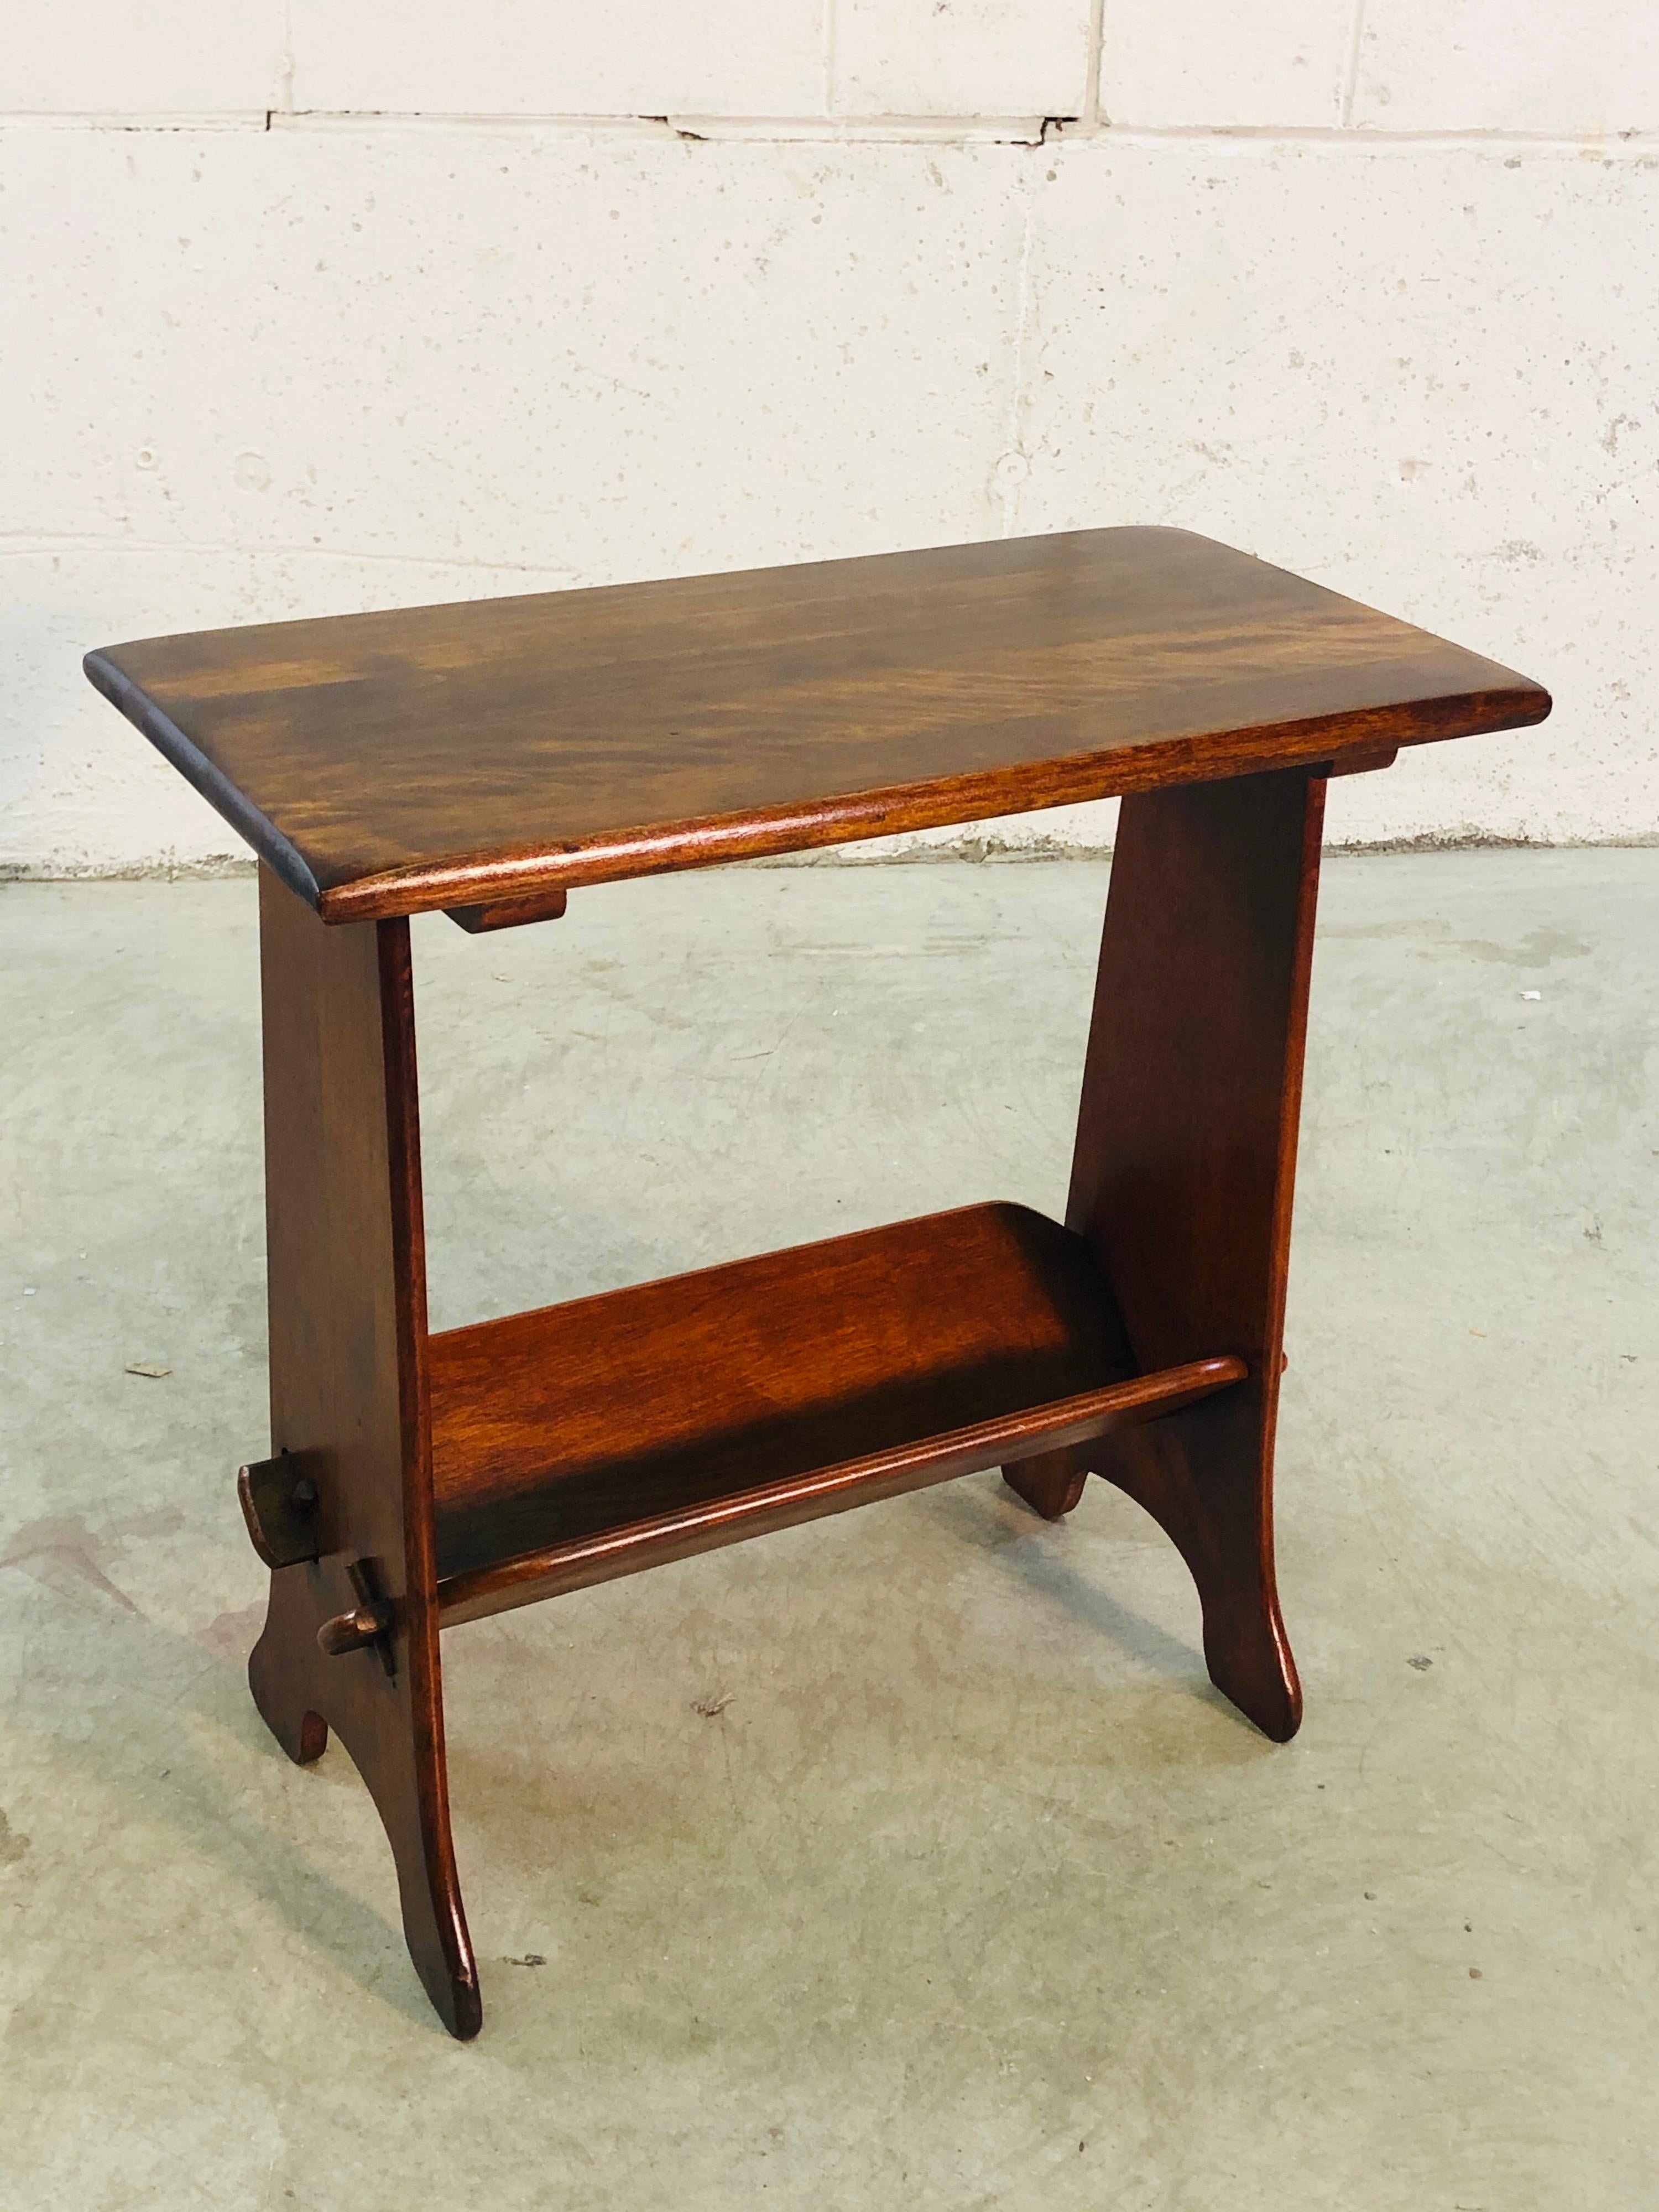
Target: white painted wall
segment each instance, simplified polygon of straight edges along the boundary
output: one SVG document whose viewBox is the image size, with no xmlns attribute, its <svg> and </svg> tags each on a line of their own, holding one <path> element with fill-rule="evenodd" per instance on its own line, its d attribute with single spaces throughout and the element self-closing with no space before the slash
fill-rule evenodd
<svg viewBox="0 0 1659 2212">
<path fill-rule="evenodd" d="M 240 849 L 216 818 L 82 683 L 84 647 L 158 630 L 872 550 L 990 534 L 1125 521 L 1176 522 L 1226 538 L 1520 666 L 1557 691 L 1556 718 L 1538 731 L 1431 749 L 1332 792 L 1337 837 L 1648 838 L 1659 830 L 1650 614 L 1659 575 L 1659 8 L 1644 0 L 62 0 L 13 21 L 0 50 L 0 866 L 30 873 L 199 863 Z M 1109 835 L 1109 809 L 1030 817 L 1002 835 L 1088 843 Z"/>
</svg>

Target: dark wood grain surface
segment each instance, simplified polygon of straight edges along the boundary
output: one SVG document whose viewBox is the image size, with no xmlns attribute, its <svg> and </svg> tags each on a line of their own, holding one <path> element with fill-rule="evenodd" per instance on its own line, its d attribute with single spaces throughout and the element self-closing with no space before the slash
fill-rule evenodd
<svg viewBox="0 0 1659 2212">
<path fill-rule="evenodd" d="M 260 890 L 272 1451 L 300 1458 L 316 1486 L 316 1559 L 272 1572 L 267 1620 L 248 1668 L 255 1701 L 275 1736 L 297 1762 L 316 1759 L 334 1729 L 368 1785 L 392 1846 L 408 1947 L 434 2006 L 456 2036 L 475 2034 L 482 2018 L 477 1976 L 458 1886 L 447 1801 L 429 1459 L 425 1278 L 412 985 L 406 921 L 331 931 L 264 868 Z M 374 1646 L 330 1657 L 317 1642 L 324 1625 L 367 1595 L 386 1612 L 387 1632 Z"/>
<path fill-rule="evenodd" d="M 1025 1207 L 993 1203 L 900 1223 L 444 1333 L 430 1339 L 434 1484 L 440 1516 L 440 1572 L 478 1563 L 463 1533 L 468 1507 L 489 1504 L 490 1555 L 633 1519 L 723 1491 L 738 1490 L 1121 1380 L 1137 1372 L 1110 1294 L 1084 1240 Z M 525 1541 L 501 1542 L 507 1500 L 521 1500 Z"/>
<path fill-rule="evenodd" d="M 530 898 L 560 887 L 768 854 L 1534 723 L 1548 713 L 1547 694 L 1504 667 L 1216 543 L 1182 531 L 1124 527 L 771 569 L 227 630 L 119 645 L 87 656 L 88 674 L 290 884 L 333 922 Z"/>
<path fill-rule="evenodd" d="M 1110 1291 L 1084 1239 L 1023 1206 L 993 1203 L 912 1220 L 446 1333 L 429 1340 L 439 1575 L 445 1577 L 839 1468 L 848 1504 L 966 1471 L 1063 1427 L 1085 1435 L 1243 1376 L 1237 1362 L 1164 1384 L 1138 1375 Z M 793 1508 L 837 1489 L 809 1484 L 779 1502 Z M 832 1509 L 816 1502 L 790 1518 Z"/>
<path fill-rule="evenodd" d="M 681 1486 L 681 1503 L 659 1507 L 645 1520 L 617 1522 L 612 1517 L 666 1487 L 651 1475 L 636 1489 L 625 1472 L 610 1486 L 606 1515 L 588 1533 L 556 1536 L 529 1553 L 508 1553 L 440 1581 L 437 1595 L 444 1628 L 986 1468 L 1006 1457 L 1044 1450 L 1054 1443 L 1098 1449 L 1098 1441 L 1171 1414 L 1244 1381 L 1246 1366 L 1236 1358 L 1224 1356 L 1109 1383 L 1062 1401 L 1011 1409 L 957 1429 L 889 1442 L 856 1458 L 745 1489 L 700 1492 L 690 1482 Z M 491 1508 L 484 1506 L 475 1526 L 480 1553 L 489 1553 Z M 509 1500 L 497 1522 L 502 1535 L 520 1534 Z M 543 1526 L 556 1528 L 561 1516 L 550 1513 Z"/>
<path fill-rule="evenodd" d="M 1299 1109 L 1325 789 L 1323 778 L 1293 770 L 1135 796 L 1122 807 L 1111 874 L 1066 1216 L 1113 1282 L 1133 1354 L 1142 1368 L 1162 1368 L 1203 1352 L 1237 1354 L 1249 1369 L 1246 1382 L 1152 1428 L 1107 1439 L 1079 1457 L 1137 1499 L 1168 1532 L 1191 1570 L 1203 1605 L 1205 1653 L 1213 1682 L 1274 1740 L 1286 1740 L 1299 1725 L 1302 1695 L 1276 1593 L 1272 1486 Z"/>
</svg>

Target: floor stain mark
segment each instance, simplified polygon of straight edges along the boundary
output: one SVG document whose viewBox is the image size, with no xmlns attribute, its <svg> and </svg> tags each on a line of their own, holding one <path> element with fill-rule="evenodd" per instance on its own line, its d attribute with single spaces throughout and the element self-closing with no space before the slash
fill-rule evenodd
<svg viewBox="0 0 1659 2212">
<path fill-rule="evenodd" d="M 18 1530 L 0 1558 L 0 1567 L 23 1565 L 42 1580 L 57 1583 L 65 1576 L 88 1583 L 112 1598 L 127 1612 L 137 1615 L 140 1608 L 105 1574 L 102 1561 L 113 1549 L 108 1542 L 94 1536 L 82 1518 L 74 1515 L 40 1518 Z"/>
</svg>

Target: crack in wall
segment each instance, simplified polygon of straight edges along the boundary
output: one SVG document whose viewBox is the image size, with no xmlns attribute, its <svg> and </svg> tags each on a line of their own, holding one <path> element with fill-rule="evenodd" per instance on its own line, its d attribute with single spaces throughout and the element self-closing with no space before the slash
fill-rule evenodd
<svg viewBox="0 0 1659 2212">
<path fill-rule="evenodd" d="M 1364 31 L 1367 0 L 1354 0 L 1354 16 L 1340 112 L 1340 125 L 1345 130 L 1352 127 L 1352 115 L 1357 96 Z"/>
<path fill-rule="evenodd" d="M 123 133 L 461 132 L 479 135 L 618 137 L 663 134 L 690 143 L 748 143 L 783 145 L 799 143 L 1012 146 L 1052 152 L 1057 144 L 1097 148 L 1182 142 L 1261 147 L 1318 145 L 1361 155 L 1393 148 L 1478 151 L 1515 149 L 1542 157 L 1653 160 L 1659 152 L 1659 131 L 1633 130 L 1577 134 L 1507 129 L 1384 130 L 1366 125 L 1143 125 L 1113 124 L 1103 115 L 957 116 L 768 117 L 615 114 L 512 115 L 428 111 L 297 109 L 277 107 L 185 113 L 50 111 L 0 112 L 0 131 L 52 131 Z"/>
<path fill-rule="evenodd" d="M 1030 474 L 1030 462 L 1023 443 L 1023 423 L 1026 408 L 1025 349 L 1030 319 L 1031 264 L 1036 216 L 1033 179 L 1028 175 L 1024 183 L 1022 237 L 1016 288 L 1012 368 L 1005 449 L 994 465 L 993 477 L 1001 509 L 1000 535 L 1008 538 L 1017 533 L 1021 489 Z"/>
</svg>

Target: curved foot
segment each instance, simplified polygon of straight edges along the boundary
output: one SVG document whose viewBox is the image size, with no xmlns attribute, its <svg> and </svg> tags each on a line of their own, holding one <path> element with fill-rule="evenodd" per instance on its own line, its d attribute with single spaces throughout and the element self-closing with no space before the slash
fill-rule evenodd
<svg viewBox="0 0 1659 2212">
<path fill-rule="evenodd" d="M 1243 1389 L 1156 1425 L 1116 1436 L 1096 1449 L 1096 1470 L 1138 1502 L 1173 1540 L 1193 1576 L 1202 1607 L 1206 1663 L 1214 1686 L 1273 1741 L 1285 1741 L 1296 1734 L 1303 1715 L 1300 1685 L 1279 1607 L 1274 1573 L 1267 1468 L 1264 1462 L 1259 1416 L 1248 1389 Z"/>
<path fill-rule="evenodd" d="M 1074 1446 L 1030 1456 L 1000 1468 L 1004 1481 L 1029 1506 L 1044 1520 L 1057 1521 L 1073 1510 L 1080 1500 L 1090 1469 Z"/>
<path fill-rule="evenodd" d="M 399 1635 L 395 1670 L 388 1676 L 377 1649 L 326 1657 L 318 1648 L 318 1626 L 350 1601 L 352 1584 L 337 1562 L 283 1568 L 272 1574 L 268 1620 L 249 1662 L 249 1681 L 260 1714 L 290 1758 L 305 1764 L 322 1753 L 331 1727 L 360 1772 L 380 1816 L 392 1853 L 398 1879 L 402 1923 L 410 1957 L 431 2002 L 450 2033 L 463 2040 L 477 2035 L 483 2021 L 479 1978 L 465 1922 L 451 1836 L 436 1684 L 404 1637 Z"/>
<path fill-rule="evenodd" d="M 384 1708 L 398 1703 L 396 1686 L 387 1682 L 374 1651 L 364 1651 L 322 1664 L 355 1672 L 356 1704 L 343 1701 L 334 1715 L 335 1726 L 374 1800 L 392 1850 L 398 1880 L 403 1929 L 410 1959 L 436 2012 L 451 2034 L 464 2041 L 477 2034 L 483 2016 L 477 1969 L 465 1921 L 451 1835 L 447 1792 L 441 1763 L 408 1723 L 406 1710 L 390 1723 Z"/>
<path fill-rule="evenodd" d="M 447 1799 L 442 1777 L 415 1741 L 383 1739 L 357 1759 L 391 1844 L 398 1876 L 404 1930 L 410 1958 L 434 2007 L 450 2034 L 464 2041 L 478 2034 L 483 2017 L 478 1974 L 465 1916 L 452 1841 Z M 360 1655 L 371 1665 L 374 1655 Z"/>
<path fill-rule="evenodd" d="M 1216 1686 L 1273 1742 L 1286 1742 L 1297 1732 L 1302 1718 L 1302 1691 L 1275 1595 L 1270 1592 L 1206 1594 L 1200 1583 L 1200 1593 L 1204 1610 L 1204 1649 L 1209 1675 Z"/>
<path fill-rule="evenodd" d="M 482 1996 L 476 1963 L 456 1889 L 447 1896 L 434 1896 L 423 1887 L 421 1894 L 403 1894 L 403 1926 L 411 1959 L 429 1999 L 448 2032 L 459 2041 L 477 2037 L 483 2022 Z"/>
</svg>

